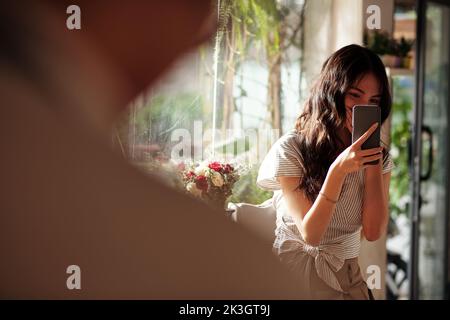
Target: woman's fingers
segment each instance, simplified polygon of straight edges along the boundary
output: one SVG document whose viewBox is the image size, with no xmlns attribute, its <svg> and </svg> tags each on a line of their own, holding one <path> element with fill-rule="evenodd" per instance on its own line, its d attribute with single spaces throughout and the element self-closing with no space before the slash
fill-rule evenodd
<svg viewBox="0 0 450 320">
<path fill-rule="evenodd" d="M 376 147 L 378 148 L 373 148 L 369 149 L 361 150 L 356 151 L 356 155 L 359 156 L 363 156 L 363 157 L 372 155 L 377 154 L 383 151 L 383 147 Z"/>
<path fill-rule="evenodd" d="M 383 154 L 378 154 L 374 155 L 365 157 L 364 156 L 362 160 L 363 164 L 367 164 L 365 163 L 373 161 L 380 159 L 381 159 L 382 155 Z"/>
<path fill-rule="evenodd" d="M 360 149 L 362 145 L 371 135 L 376 129 L 378 126 L 378 122 L 376 122 L 357 140 L 351 146 L 357 149 Z"/>
<path fill-rule="evenodd" d="M 352 126 L 352 113 L 351 109 L 347 108 L 346 121 L 348 128 L 351 128 Z"/>
</svg>

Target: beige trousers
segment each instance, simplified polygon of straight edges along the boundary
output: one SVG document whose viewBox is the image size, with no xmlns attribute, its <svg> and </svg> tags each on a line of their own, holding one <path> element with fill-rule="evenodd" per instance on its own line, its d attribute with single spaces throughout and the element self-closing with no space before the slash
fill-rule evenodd
<svg viewBox="0 0 450 320">
<path fill-rule="evenodd" d="M 279 255 L 281 262 L 285 262 L 288 267 L 293 273 L 302 289 L 309 293 L 311 299 L 324 300 L 369 300 L 374 298 L 371 293 L 362 277 L 360 268 L 358 262 L 358 258 L 347 259 L 341 269 L 335 274 L 342 288 L 346 293 L 342 293 L 333 289 L 329 286 L 319 277 L 315 268 L 314 258 L 307 254 L 303 253 L 285 253 Z"/>
</svg>

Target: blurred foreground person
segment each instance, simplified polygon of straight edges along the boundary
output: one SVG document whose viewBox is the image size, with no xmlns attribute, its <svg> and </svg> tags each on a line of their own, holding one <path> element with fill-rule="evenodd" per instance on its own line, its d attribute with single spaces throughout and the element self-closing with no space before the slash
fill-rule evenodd
<svg viewBox="0 0 450 320">
<path fill-rule="evenodd" d="M 210 38 L 216 25 L 210 1 L 173 0 L 169 1 L 77 1 L 81 11 L 81 30 L 69 30 L 66 26 L 67 8 L 71 3 L 64 1 L 23 2 L 3 1 L 0 5 L 0 89 L 1 105 L 0 144 L 2 151 L 0 163 L 0 298 L 179 299 L 293 299 L 305 297 L 287 271 L 265 245 L 217 212 L 163 185 L 133 168 L 110 147 L 110 131 L 117 117 L 127 104 L 150 85 L 181 54 Z M 71 264 L 81 268 L 81 289 L 69 290 L 67 286 L 67 269 Z"/>
</svg>

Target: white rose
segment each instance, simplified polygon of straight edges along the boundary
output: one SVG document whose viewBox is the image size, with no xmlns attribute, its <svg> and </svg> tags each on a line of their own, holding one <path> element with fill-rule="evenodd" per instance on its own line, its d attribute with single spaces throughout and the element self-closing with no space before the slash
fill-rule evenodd
<svg viewBox="0 0 450 320">
<path fill-rule="evenodd" d="M 218 187 L 222 187 L 224 183 L 224 181 L 222 175 L 218 172 L 215 171 L 211 173 L 211 180 L 214 186 Z"/>
<path fill-rule="evenodd" d="M 196 175 L 205 175 L 205 170 L 206 172 L 207 167 L 202 165 L 199 165 L 194 171 Z"/>
<path fill-rule="evenodd" d="M 198 189 L 195 183 L 193 182 L 189 182 L 186 187 L 187 191 L 194 195 L 195 196 L 200 197 L 202 192 L 202 190 Z"/>
</svg>

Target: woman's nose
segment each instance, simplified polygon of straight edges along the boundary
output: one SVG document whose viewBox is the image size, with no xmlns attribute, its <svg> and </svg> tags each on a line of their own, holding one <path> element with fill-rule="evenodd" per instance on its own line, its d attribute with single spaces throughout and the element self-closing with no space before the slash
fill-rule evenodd
<svg viewBox="0 0 450 320">
<path fill-rule="evenodd" d="M 361 98 L 360 104 L 364 105 L 368 105 L 372 104 L 370 102 L 370 98 Z"/>
</svg>

